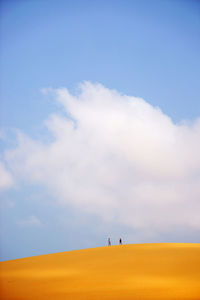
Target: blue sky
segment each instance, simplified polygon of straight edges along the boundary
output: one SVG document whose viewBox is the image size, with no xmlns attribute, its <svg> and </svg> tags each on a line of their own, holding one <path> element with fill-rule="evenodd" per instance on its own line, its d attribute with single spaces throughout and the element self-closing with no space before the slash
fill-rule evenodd
<svg viewBox="0 0 200 300">
<path fill-rule="evenodd" d="M 200 1 L 185 0 L 135 1 L 99 1 L 11 0 L 1 2 L 1 128 L 1 151 L 0 158 L 3 164 L 2 181 L 8 182 L 1 192 L 1 260 L 88 247 L 103 246 L 110 235 L 115 243 L 121 234 L 128 243 L 141 242 L 199 242 L 199 224 L 190 224 L 189 219 L 196 218 L 188 202 L 197 210 L 199 204 L 195 200 L 198 194 L 199 166 L 196 149 L 198 149 L 199 125 L 197 121 L 200 115 L 200 58 Z M 144 118 L 143 128 L 159 128 L 159 122 L 163 123 L 162 131 L 156 134 L 156 149 L 162 153 L 163 136 L 168 136 L 171 144 L 172 135 L 182 139 L 169 147 L 169 152 L 176 147 L 178 153 L 169 154 L 169 162 L 177 162 L 180 156 L 178 150 L 183 156 L 176 169 L 168 170 L 165 165 L 159 170 L 150 169 L 151 164 L 159 165 L 160 161 L 154 161 L 152 152 L 143 153 L 149 160 L 141 160 L 137 153 L 131 154 L 120 148 L 122 142 L 132 149 L 127 140 L 122 137 L 108 145 L 109 139 L 105 139 L 106 134 L 121 136 L 121 128 L 114 118 L 110 129 L 106 116 L 112 106 L 118 119 L 128 120 L 131 109 L 127 105 L 124 95 L 145 99 L 145 105 L 134 100 L 141 114 L 140 119 Z M 188 220 L 183 211 L 184 218 L 172 228 L 163 224 L 162 230 L 156 230 L 160 225 L 144 214 L 142 209 L 146 202 L 137 207 L 124 203 L 128 210 L 135 209 L 139 210 L 137 223 L 125 221 L 132 218 L 123 209 L 122 200 L 125 195 L 131 196 L 145 198 L 139 191 L 133 193 L 130 188 L 136 185 L 149 184 L 152 188 L 162 181 L 162 187 L 171 186 L 163 194 L 167 195 L 172 188 L 169 181 L 176 176 L 177 187 L 173 186 L 175 195 L 181 198 L 178 187 L 192 182 L 187 191 L 196 191 L 180 205 L 191 210 Z M 97 169 L 99 160 L 111 174 L 120 160 L 117 172 L 123 171 L 125 181 L 130 182 L 128 186 L 119 178 L 113 180 L 108 189 L 97 177 L 94 183 L 89 175 L 86 182 L 82 178 L 84 171 L 92 174 L 94 164 Z M 88 187 L 96 186 L 95 195 L 100 194 L 94 202 L 81 202 L 82 196 L 72 193 L 69 186 L 67 190 L 60 186 L 62 179 L 53 186 L 62 171 L 64 180 L 73 172 L 75 178 L 71 185 L 76 187 L 84 195 L 88 195 Z M 50 147 L 52 142 L 57 152 L 70 147 L 62 140 L 67 140 L 74 147 L 63 165 L 64 171 L 61 170 L 62 161 L 54 154 L 55 163 L 51 165 Z M 66 88 L 69 93 L 83 99 L 92 97 L 91 103 L 80 106 L 69 104 L 69 95 L 61 96 L 61 88 Z M 66 122 L 70 116 L 79 124 L 86 124 L 80 130 L 78 139 L 73 132 L 68 133 Z M 131 129 L 139 123 L 132 123 L 137 117 L 133 112 L 128 128 L 123 129 L 135 143 L 141 146 L 141 142 Z M 84 157 L 78 152 L 73 158 L 72 154 L 79 146 L 84 156 L 86 169 L 79 169 Z M 98 155 L 94 154 L 94 163 L 88 160 L 94 146 L 102 150 Z M 149 134 L 141 129 L 140 133 L 144 139 L 143 144 L 146 149 Z M 29 160 L 35 152 L 39 158 L 35 167 Z M 107 102 L 102 101 L 103 108 L 94 101 L 104 94 Z M 80 139 L 87 140 L 90 148 L 81 148 Z M 97 141 L 95 135 L 90 132 L 91 125 L 102 138 Z M 27 135 L 21 142 L 17 139 L 16 131 Z M 57 116 L 57 120 L 50 120 L 47 127 L 44 122 L 53 114 Z M 106 208 L 115 212 L 114 218 L 107 217 Z M 107 204 L 104 208 L 98 207 L 101 196 Z M 153 229 L 148 233 L 142 224 L 146 222 Z M 93 115 L 101 118 L 101 124 L 89 118 Z M 119 105 L 124 114 L 119 116 L 115 103 Z M 115 201 L 115 194 L 112 190 L 116 190 L 122 197 Z M 71 169 L 70 158 L 79 166 Z M 92 83 L 83 85 L 77 92 L 77 86 L 85 81 Z M 173 198 L 171 193 L 165 201 L 170 204 Z M 174 210 L 178 215 L 178 204 L 174 203 Z M 156 188 L 152 193 L 152 198 L 159 193 Z M 115 164 L 110 164 L 114 157 L 118 157 Z M 47 176 L 51 170 L 55 178 Z M 159 209 L 151 204 L 152 211 Z M 86 119 L 91 121 L 90 125 L 84 123 Z M 140 182 L 131 179 L 141 177 Z M 50 157 L 48 161 L 44 164 L 45 157 Z M 118 94 L 113 94 L 112 90 L 116 90 Z M 57 192 L 63 188 L 63 194 Z M 159 114 L 155 107 L 160 107 Z M 164 161 L 168 154 L 162 156 Z M 28 170 L 24 167 L 32 165 Z M 183 179 L 180 172 L 185 174 Z M 56 131 L 55 137 L 51 134 Z"/>
</svg>

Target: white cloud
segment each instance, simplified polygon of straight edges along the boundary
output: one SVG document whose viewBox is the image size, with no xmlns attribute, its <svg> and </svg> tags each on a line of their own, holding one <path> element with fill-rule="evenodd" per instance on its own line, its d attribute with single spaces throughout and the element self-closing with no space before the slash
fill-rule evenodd
<svg viewBox="0 0 200 300">
<path fill-rule="evenodd" d="M 80 93 L 73 97 L 66 88 L 49 91 L 56 95 L 56 101 L 62 104 L 66 111 L 66 116 L 56 114 L 49 116 L 46 125 L 49 131 L 53 136 L 53 142 L 46 144 L 42 141 L 32 139 L 22 133 L 18 133 L 18 147 L 6 153 L 7 162 L 18 180 L 23 180 L 44 185 L 53 193 L 59 202 L 69 204 L 88 212 L 100 215 L 104 220 L 125 224 L 131 227 L 154 231 L 167 230 L 176 226 L 183 226 L 200 228 L 200 220 L 199 216 L 200 202 L 200 118 L 192 124 L 174 124 L 171 119 L 158 108 L 152 106 L 142 99 L 119 94 L 117 91 L 107 89 L 101 85 L 86 82 L 80 85 Z"/>
<path fill-rule="evenodd" d="M 33 215 L 31 216 L 30 216 L 24 219 L 20 220 L 17 221 L 17 225 L 23 227 L 41 227 L 42 225 L 41 221 L 35 216 Z"/>
<path fill-rule="evenodd" d="M 13 184 L 13 180 L 12 176 L 8 170 L 6 168 L 2 162 L 0 160 L 0 190 L 2 190 L 10 188 Z"/>
</svg>

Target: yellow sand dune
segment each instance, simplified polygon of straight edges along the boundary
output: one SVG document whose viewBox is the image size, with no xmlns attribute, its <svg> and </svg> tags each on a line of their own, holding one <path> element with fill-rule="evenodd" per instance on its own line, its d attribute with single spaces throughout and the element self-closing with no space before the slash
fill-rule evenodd
<svg viewBox="0 0 200 300">
<path fill-rule="evenodd" d="M 1 271 L 0 279 L 1 283 L 1 287 L 0 298 L 4 300 L 67 300 L 77 299 L 81 300 L 110 299 L 121 300 L 132 299 L 138 299 L 142 300 L 147 299 L 176 299 L 185 300 L 200 299 L 200 244 L 136 244 L 134 245 L 127 245 L 96 248 L 52 254 L 20 259 L 0 263 Z"/>
</svg>

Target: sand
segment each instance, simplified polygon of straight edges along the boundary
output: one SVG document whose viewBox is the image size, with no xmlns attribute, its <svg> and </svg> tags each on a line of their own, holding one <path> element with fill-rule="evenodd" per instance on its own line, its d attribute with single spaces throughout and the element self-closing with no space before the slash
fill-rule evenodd
<svg viewBox="0 0 200 300">
<path fill-rule="evenodd" d="M 117 246 L 95 248 L 51 254 L 26 258 L 3 262 L 0 263 L 0 298 L 4 300 L 63 300 L 80 299 L 78 300 L 113 299 L 117 300 L 120 299 L 138 299 L 142 300 L 147 299 L 176 299 L 185 300 L 200 299 L 200 244 L 180 244 L 171 243 L 167 244 L 136 244 Z"/>
</svg>

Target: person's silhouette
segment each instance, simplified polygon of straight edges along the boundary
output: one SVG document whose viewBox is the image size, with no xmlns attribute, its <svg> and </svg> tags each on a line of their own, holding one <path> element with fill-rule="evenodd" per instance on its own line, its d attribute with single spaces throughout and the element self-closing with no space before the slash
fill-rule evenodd
<svg viewBox="0 0 200 300">
<path fill-rule="evenodd" d="M 111 241 L 109 237 L 108 240 L 108 246 L 111 246 Z"/>
<path fill-rule="evenodd" d="M 122 239 L 120 237 L 119 242 L 119 244 L 122 245 Z"/>
</svg>

